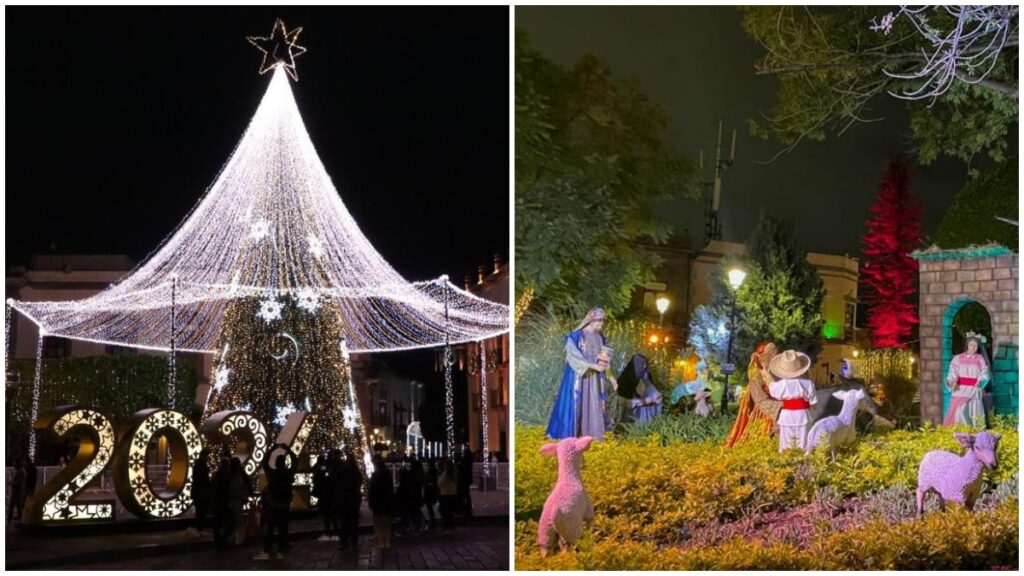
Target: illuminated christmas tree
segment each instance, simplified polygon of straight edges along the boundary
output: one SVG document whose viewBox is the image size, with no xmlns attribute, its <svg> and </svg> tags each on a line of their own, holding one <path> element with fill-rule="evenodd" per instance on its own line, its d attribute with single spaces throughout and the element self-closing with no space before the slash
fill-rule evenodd
<svg viewBox="0 0 1024 576">
<path fill-rule="evenodd" d="M 870 208 L 874 216 L 866 222 L 869 232 L 862 238 L 864 262 L 860 269 L 864 283 L 868 288 L 869 313 L 868 320 L 873 347 L 904 347 L 918 321 L 913 297 L 917 290 L 918 264 L 909 254 L 920 244 L 920 227 L 921 207 L 909 190 L 909 165 L 898 155 L 887 165 L 877 200 Z"/>
<path fill-rule="evenodd" d="M 229 304 L 218 340 L 218 352 L 215 357 L 211 395 L 204 417 L 225 409 L 245 409 L 257 415 L 274 438 L 292 412 L 305 411 L 317 414 L 317 423 L 306 443 L 305 452 L 318 455 L 326 449 L 337 448 L 352 452 L 360 463 L 364 460 L 364 445 L 347 352 L 342 343 L 343 337 L 337 304 L 322 300 L 311 293 L 296 293 L 292 297 L 258 298 L 248 297 L 235 300 Z"/>
</svg>

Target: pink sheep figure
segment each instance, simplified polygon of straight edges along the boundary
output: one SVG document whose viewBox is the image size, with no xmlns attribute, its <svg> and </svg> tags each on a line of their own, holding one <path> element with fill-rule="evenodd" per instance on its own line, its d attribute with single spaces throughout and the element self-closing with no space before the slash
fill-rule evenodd
<svg viewBox="0 0 1024 576">
<path fill-rule="evenodd" d="M 594 514 L 593 504 L 583 485 L 580 474 L 584 451 L 588 449 L 594 438 L 588 436 L 578 438 L 565 438 L 556 443 L 548 443 L 540 448 L 541 455 L 558 457 L 558 479 L 551 493 L 545 502 L 538 527 L 538 540 L 542 556 L 546 556 L 557 542 L 560 551 L 564 551 L 575 544 L 576 540 L 581 536 L 584 525 L 588 526 L 593 522 Z"/>
<path fill-rule="evenodd" d="M 983 431 L 975 435 L 964 433 L 954 433 L 954 437 L 967 451 L 962 457 L 949 451 L 935 450 L 926 453 L 919 466 L 916 510 L 919 516 L 923 513 L 924 499 L 928 491 L 933 490 L 939 494 L 941 508 L 945 511 L 945 502 L 956 502 L 971 510 L 980 495 L 982 480 L 982 474 L 985 468 L 993 469 L 997 468 L 997 449 L 1000 435 Z"/>
</svg>

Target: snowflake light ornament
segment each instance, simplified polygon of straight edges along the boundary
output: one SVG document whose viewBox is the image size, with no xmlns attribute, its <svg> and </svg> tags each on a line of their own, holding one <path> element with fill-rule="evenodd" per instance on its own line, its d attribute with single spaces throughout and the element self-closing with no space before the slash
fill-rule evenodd
<svg viewBox="0 0 1024 576">
<path fill-rule="evenodd" d="M 255 240 L 261 240 L 270 235 L 270 222 L 264 219 L 258 221 L 253 223 L 250 228 L 250 237 Z"/>
<path fill-rule="evenodd" d="M 260 310 L 257 314 L 257 316 L 263 319 L 268 324 L 281 318 L 281 315 L 283 306 L 277 299 L 272 297 L 260 302 Z"/>
<path fill-rule="evenodd" d="M 314 235 L 310 234 L 307 238 L 308 252 L 318 259 L 322 257 L 324 254 L 322 242 Z"/>
<path fill-rule="evenodd" d="M 227 366 L 222 365 L 216 369 L 213 386 L 216 391 L 219 392 L 228 385 L 230 370 Z"/>
<path fill-rule="evenodd" d="M 349 431 L 354 432 L 358 426 L 357 419 L 357 413 L 356 409 L 350 406 L 342 409 L 343 424 Z"/>
<path fill-rule="evenodd" d="M 277 413 L 274 422 L 281 427 L 285 425 L 289 416 L 299 410 L 293 404 L 286 405 L 277 407 Z"/>
<path fill-rule="evenodd" d="M 251 412 L 252 410 L 251 404 L 247 403 L 239 405 L 235 408 L 236 410 L 241 411 Z"/>
<path fill-rule="evenodd" d="M 320 306 L 320 302 L 319 293 L 315 290 L 311 288 L 303 288 L 298 290 L 294 296 L 298 307 L 311 314 L 315 314 Z"/>
</svg>

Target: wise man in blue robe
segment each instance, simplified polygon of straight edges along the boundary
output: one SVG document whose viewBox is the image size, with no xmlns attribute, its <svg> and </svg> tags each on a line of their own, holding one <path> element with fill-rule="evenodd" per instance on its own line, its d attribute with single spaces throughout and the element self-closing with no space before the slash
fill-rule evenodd
<svg viewBox="0 0 1024 576">
<path fill-rule="evenodd" d="M 615 378 L 609 374 L 608 350 L 602 330 L 606 314 L 602 308 L 592 308 L 575 330 L 567 336 L 565 347 L 566 361 L 557 397 L 547 429 L 547 436 L 553 439 L 590 436 L 597 441 L 603 441 L 607 423 L 606 402 L 607 385 L 616 386 Z"/>
</svg>

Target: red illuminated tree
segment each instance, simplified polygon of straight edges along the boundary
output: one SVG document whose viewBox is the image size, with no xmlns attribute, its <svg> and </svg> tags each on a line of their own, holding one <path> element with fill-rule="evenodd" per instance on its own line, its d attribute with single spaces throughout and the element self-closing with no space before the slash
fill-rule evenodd
<svg viewBox="0 0 1024 576">
<path fill-rule="evenodd" d="M 904 347 L 918 321 L 914 298 L 918 284 L 918 264 L 909 254 L 920 244 L 920 220 L 922 209 L 917 199 L 909 190 L 910 167 L 900 155 L 890 161 L 885 170 L 878 198 L 871 208 L 874 216 L 866 221 L 868 233 L 862 237 L 864 263 L 860 271 L 870 294 L 868 322 L 874 347 Z"/>
</svg>

